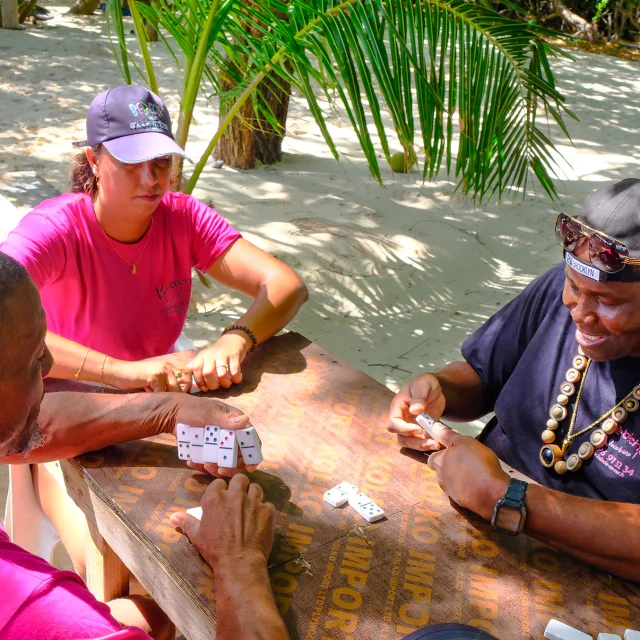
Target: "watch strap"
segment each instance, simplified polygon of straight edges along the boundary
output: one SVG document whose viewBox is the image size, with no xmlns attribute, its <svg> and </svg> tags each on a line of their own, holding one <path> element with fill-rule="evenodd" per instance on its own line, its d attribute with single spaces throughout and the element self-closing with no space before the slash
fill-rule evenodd
<svg viewBox="0 0 640 640">
<path fill-rule="evenodd" d="M 526 491 L 528 484 L 521 480 L 512 478 L 507 488 L 504 496 L 502 499 L 502 504 L 514 509 L 520 509 L 524 504 Z"/>
<path fill-rule="evenodd" d="M 512 478 L 505 492 L 505 496 L 496 502 L 491 520 L 491 524 L 494 529 L 500 532 L 510 535 L 518 535 L 523 529 L 527 513 L 525 505 L 525 496 L 528 483 L 514 478 Z M 520 512 L 520 520 L 517 530 L 509 530 L 497 525 L 498 517 L 501 509 L 504 508 Z"/>
</svg>

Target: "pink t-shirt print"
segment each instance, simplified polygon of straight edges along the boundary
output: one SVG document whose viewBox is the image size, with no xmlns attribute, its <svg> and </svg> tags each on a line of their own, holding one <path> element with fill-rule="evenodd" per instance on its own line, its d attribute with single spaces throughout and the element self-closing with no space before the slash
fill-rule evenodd
<svg viewBox="0 0 640 640">
<path fill-rule="evenodd" d="M 123 244 L 107 238 L 97 221 L 90 196 L 70 193 L 43 202 L 26 215 L 0 246 L 1 251 L 13 257 L 24 265 L 39 288 L 50 331 L 118 359 L 137 360 L 170 353 L 182 330 L 188 310 L 191 292 L 191 271 L 194 266 L 204 273 L 241 235 L 213 210 L 192 197 L 181 193 L 168 192 L 153 215 L 153 223 L 145 236 L 136 244 Z M 137 265 L 137 274 L 132 274 L 132 263 Z"/>
<path fill-rule="evenodd" d="M 0 601 L 0 640 L 90 640 L 99 638 L 103 640 L 150 640 L 149 636 L 138 628 L 124 628 L 112 617 L 108 607 L 94 598 L 77 574 L 56 569 L 40 558 L 31 554 L 10 542 L 5 530 L 0 525 L 0 583 L 3 592 Z"/>
</svg>

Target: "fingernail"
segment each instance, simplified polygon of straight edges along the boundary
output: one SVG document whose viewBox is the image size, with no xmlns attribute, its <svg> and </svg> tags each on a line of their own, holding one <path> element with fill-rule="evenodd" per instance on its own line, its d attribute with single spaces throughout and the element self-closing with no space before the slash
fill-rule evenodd
<svg viewBox="0 0 640 640">
<path fill-rule="evenodd" d="M 236 423 L 240 423 L 244 421 L 245 420 L 245 416 L 243 415 L 238 415 L 240 416 L 235 416 L 232 421 L 232 422 Z"/>
</svg>

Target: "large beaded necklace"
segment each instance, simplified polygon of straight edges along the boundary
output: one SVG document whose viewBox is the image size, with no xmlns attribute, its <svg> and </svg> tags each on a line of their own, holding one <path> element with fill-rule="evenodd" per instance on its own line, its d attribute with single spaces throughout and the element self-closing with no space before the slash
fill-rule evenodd
<svg viewBox="0 0 640 640">
<path fill-rule="evenodd" d="M 635 386 L 631 392 L 617 404 L 590 425 L 580 431 L 573 433 L 577 416 L 577 412 L 586 378 L 591 362 L 584 354 L 580 346 L 579 353 L 573 360 L 573 365 L 566 373 L 566 379 L 560 386 L 560 394 L 550 410 L 550 417 L 542 434 L 542 440 L 545 444 L 540 451 L 540 463 L 547 468 L 552 468 L 559 474 L 578 471 L 584 461 L 592 457 L 596 450 L 605 446 L 609 436 L 616 432 L 618 428 L 626 419 L 629 413 L 637 411 L 640 407 L 640 384 Z M 576 393 L 575 385 L 580 382 L 568 430 L 561 447 L 555 444 L 556 432 L 560 424 L 568 415 L 567 407 L 570 397 Z M 565 461 L 564 456 L 569 446 L 574 439 L 601 424 L 600 428 L 592 432 L 588 441 L 583 442 L 576 453 L 571 454 Z"/>
</svg>

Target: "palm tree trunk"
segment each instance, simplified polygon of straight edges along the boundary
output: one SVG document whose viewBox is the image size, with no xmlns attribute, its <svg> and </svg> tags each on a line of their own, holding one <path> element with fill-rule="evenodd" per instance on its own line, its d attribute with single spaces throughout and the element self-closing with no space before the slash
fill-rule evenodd
<svg viewBox="0 0 640 640">
<path fill-rule="evenodd" d="M 92 15 L 98 7 L 100 3 L 100 0 L 76 0 L 73 6 L 69 9 L 68 14 L 86 15 Z"/>
<path fill-rule="evenodd" d="M 31 15 L 35 7 L 37 0 L 29 0 L 22 5 L 21 4 L 20 10 L 19 21 L 22 25 L 27 17 Z"/>
<path fill-rule="evenodd" d="M 281 145 L 285 132 L 291 89 L 290 85 L 278 86 L 267 78 L 257 89 L 264 97 L 265 102 L 268 103 L 280 127 L 277 131 L 268 121 L 260 121 L 257 129 L 253 132 L 254 152 L 257 159 L 264 164 L 274 164 L 280 162 L 282 158 Z"/>
<path fill-rule="evenodd" d="M 9 29 L 17 29 L 19 24 L 18 0 L 3 0 L 0 15 L 0 26 Z"/>
<path fill-rule="evenodd" d="M 244 104 L 221 139 L 214 153 L 214 157 L 224 161 L 226 165 L 234 168 L 247 170 L 255 168 L 256 158 L 254 143 L 255 125 L 256 121 L 254 113 L 253 100 L 249 99 Z M 220 123 L 224 120 L 234 100 L 228 101 L 221 97 L 220 104 Z M 232 88 L 224 79 L 221 83 L 221 88 L 226 91 Z"/>
<path fill-rule="evenodd" d="M 144 18 L 144 23 L 148 41 L 158 41 L 158 35 L 157 28 L 158 24 L 157 20 L 151 22 L 145 19 Z M 142 3 L 148 5 L 150 4 L 152 0 L 138 0 Z M 154 3 L 157 4 L 157 0 L 153 0 Z"/>
<path fill-rule="evenodd" d="M 239 169 L 254 169 L 257 160 L 267 165 L 279 162 L 282 157 L 281 147 L 284 136 L 291 89 L 290 85 L 280 82 L 278 86 L 267 78 L 258 86 L 257 91 L 261 93 L 263 103 L 268 104 L 280 127 L 276 128 L 268 121 L 255 115 L 253 99 L 248 99 L 222 138 L 214 153 L 214 157 L 224 161 L 226 165 Z M 220 99 L 220 122 L 223 122 L 233 102 Z M 231 89 L 232 85 L 224 79 L 220 79 L 223 92 Z M 286 14 L 277 11 L 278 18 L 286 20 Z M 253 27 L 251 36 L 257 37 L 259 33 Z"/>
</svg>

